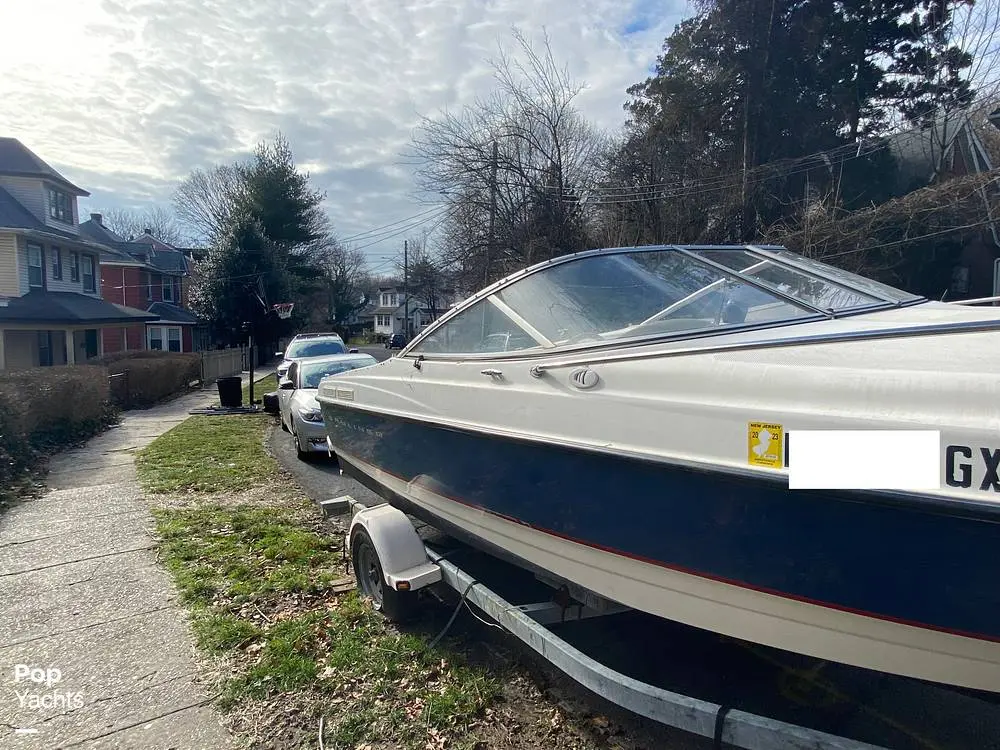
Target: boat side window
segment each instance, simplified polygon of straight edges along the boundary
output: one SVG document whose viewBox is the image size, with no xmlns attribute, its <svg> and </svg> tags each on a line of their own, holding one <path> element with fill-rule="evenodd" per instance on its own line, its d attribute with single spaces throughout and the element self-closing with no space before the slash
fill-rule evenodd
<svg viewBox="0 0 1000 750">
<path fill-rule="evenodd" d="M 724 326 L 795 319 L 815 315 L 812 311 L 675 250 L 661 249 L 589 256 L 554 265 L 527 276 L 496 293 L 497 299 L 556 346 L 713 329 Z"/>
<path fill-rule="evenodd" d="M 489 299 L 484 299 L 455 316 L 414 347 L 412 353 L 437 353 L 460 354 L 497 353 L 538 348 L 541 344 Z"/>
</svg>

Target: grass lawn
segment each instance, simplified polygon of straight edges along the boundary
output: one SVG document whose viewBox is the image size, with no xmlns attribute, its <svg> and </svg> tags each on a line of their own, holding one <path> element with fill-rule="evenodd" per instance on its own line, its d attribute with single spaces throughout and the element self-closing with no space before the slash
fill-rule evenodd
<svg viewBox="0 0 1000 750">
<path fill-rule="evenodd" d="M 473 665 L 444 645 L 429 650 L 427 634 L 400 632 L 358 596 L 348 565 L 342 559 L 343 531 L 333 536 L 319 509 L 290 485 L 261 446 L 268 419 L 256 416 L 194 416 L 153 442 L 140 456 L 138 468 L 141 484 L 154 492 L 172 492 L 154 512 L 160 543 L 160 557 L 172 575 L 190 615 L 197 643 L 208 667 L 217 675 L 217 703 L 238 739 L 282 748 L 315 747 L 321 717 L 325 748 L 493 748 L 493 742 L 483 743 L 484 733 L 497 731 L 496 707 L 505 681 L 495 670 Z M 230 499 L 227 490 L 248 489 L 257 486 L 254 502 Z"/>
<path fill-rule="evenodd" d="M 137 455 L 137 467 L 141 484 L 147 490 L 158 493 L 188 491 L 215 493 L 238 490 L 266 481 L 275 476 L 278 466 L 275 460 L 265 452 L 263 443 L 269 419 L 262 415 L 243 415 L 229 416 L 195 415 L 155 440 Z"/>
<path fill-rule="evenodd" d="M 278 390 L 276 375 L 272 372 L 271 374 L 259 381 L 254 383 L 254 396 L 255 400 L 260 401 L 265 393 L 267 393 Z M 249 385 L 243 386 L 242 399 L 244 404 L 249 404 Z"/>
<path fill-rule="evenodd" d="M 239 711 L 255 701 L 267 701 L 283 695 L 310 696 L 316 699 L 300 716 L 314 732 L 321 714 L 325 717 L 324 740 L 326 747 L 355 747 L 362 742 L 393 741 L 395 747 L 424 748 L 430 738 L 464 733 L 498 695 L 499 683 L 481 670 L 454 663 L 453 655 L 427 648 L 421 636 L 400 633 L 348 588 L 340 555 L 340 541 L 303 528 L 295 514 L 281 509 L 208 505 L 186 510 L 161 510 L 156 513 L 164 558 L 190 610 L 199 647 L 209 654 L 223 655 L 237 669 L 221 683 L 220 708 Z"/>
</svg>

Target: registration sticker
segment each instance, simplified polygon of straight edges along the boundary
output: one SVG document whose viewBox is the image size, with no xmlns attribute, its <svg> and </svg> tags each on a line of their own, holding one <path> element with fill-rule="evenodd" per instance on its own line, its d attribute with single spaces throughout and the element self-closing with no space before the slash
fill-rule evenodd
<svg viewBox="0 0 1000 750">
<path fill-rule="evenodd" d="M 781 468 L 783 464 L 785 433 L 782 425 L 773 423 L 751 422 L 748 426 L 748 461 L 749 465 L 773 468 Z"/>
</svg>

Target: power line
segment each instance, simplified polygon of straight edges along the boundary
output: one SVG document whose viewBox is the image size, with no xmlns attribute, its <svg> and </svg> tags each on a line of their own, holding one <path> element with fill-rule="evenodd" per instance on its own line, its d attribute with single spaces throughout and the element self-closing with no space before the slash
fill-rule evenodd
<svg viewBox="0 0 1000 750">
<path fill-rule="evenodd" d="M 440 210 L 441 205 L 435 205 L 434 207 L 409 217 L 378 227 L 344 238 L 340 238 L 340 242 L 347 242 L 359 239 L 368 239 L 367 235 L 370 235 L 400 224 L 408 222 L 430 213 Z"/>
<path fill-rule="evenodd" d="M 403 235 L 423 225 L 442 217 L 454 209 L 454 207 L 449 207 L 441 210 L 439 214 L 430 216 L 414 224 L 412 224 L 355 248 L 358 251 Z"/>
</svg>

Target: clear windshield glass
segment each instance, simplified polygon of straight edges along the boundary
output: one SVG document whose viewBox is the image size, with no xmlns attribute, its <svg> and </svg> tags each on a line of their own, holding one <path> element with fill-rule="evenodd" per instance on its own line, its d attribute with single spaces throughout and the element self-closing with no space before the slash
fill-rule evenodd
<svg viewBox="0 0 1000 750">
<path fill-rule="evenodd" d="M 891 302 L 910 297 L 895 289 L 895 297 L 873 281 L 867 287 L 831 270 L 827 279 L 815 274 L 828 271 L 824 263 L 812 268 L 793 268 L 741 248 L 692 250 L 690 255 L 672 248 L 588 255 L 550 266 L 520 279 L 462 312 L 416 345 L 412 352 L 495 353 L 716 330 L 724 327 L 798 321 Z"/>
<path fill-rule="evenodd" d="M 302 364 L 300 372 L 300 389 L 318 389 L 320 382 L 324 377 L 351 370 L 369 366 L 378 362 L 372 357 L 347 360 L 342 362 Z"/>
<path fill-rule="evenodd" d="M 744 250 L 694 250 L 695 254 L 739 272 L 777 291 L 817 308 L 838 312 L 876 304 L 885 301 L 880 297 L 862 292 L 778 263 L 765 257 Z"/>
<path fill-rule="evenodd" d="M 922 297 L 857 274 L 799 255 L 787 250 L 767 248 L 769 252 L 809 269 L 814 269 L 816 273 L 824 274 L 847 285 L 869 292 L 873 295 L 898 302 L 910 302 L 922 299 Z"/>
<path fill-rule="evenodd" d="M 289 347 L 285 358 L 313 357 L 333 354 L 346 353 L 346 348 L 342 342 L 334 339 L 318 340 L 307 340 L 292 343 Z"/>
<path fill-rule="evenodd" d="M 437 329 L 416 347 L 416 352 L 461 353 L 499 353 L 509 351 L 517 351 L 539 347 L 540 342 L 519 325 L 508 315 L 487 299 L 477 303 Z"/>
<path fill-rule="evenodd" d="M 554 345 L 570 344 L 711 328 L 749 323 L 799 319 L 814 313 L 673 250 L 661 250 L 588 257 L 555 266 L 533 274 L 494 295 Z"/>
</svg>

